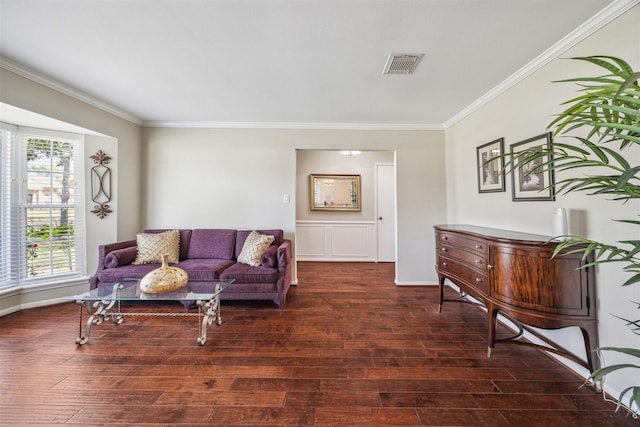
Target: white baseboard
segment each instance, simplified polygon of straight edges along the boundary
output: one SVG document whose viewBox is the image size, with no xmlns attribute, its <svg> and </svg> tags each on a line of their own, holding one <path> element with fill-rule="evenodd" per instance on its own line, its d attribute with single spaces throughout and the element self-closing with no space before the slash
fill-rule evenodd
<svg viewBox="0 0 640 427">
<path fill-rule="evenodd" d="M 398 286 L 438 286 L 438 282 L 436 281 L 402 281 L 396 280 L 395 283 Z"/>
</svg>

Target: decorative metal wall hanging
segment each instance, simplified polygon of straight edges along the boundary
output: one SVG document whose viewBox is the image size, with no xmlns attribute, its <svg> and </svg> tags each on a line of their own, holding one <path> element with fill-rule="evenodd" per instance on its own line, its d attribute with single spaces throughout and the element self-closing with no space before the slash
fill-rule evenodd
<svg viewBox="0 0 640 427">
<path fill-rule="evenodd" d="M 105 218 L 108 214 L 112 212 L 108 204 L 111 200 L 111 169 L 107 165 L 112 158 L 99 149 L 97 153 L 89 157 L 97 164 L 91 170 L 91 185 L 92 199 L 95 204 L 94 208 L 91 212 L 95 214 L 101 219 Z"/>
</svg>

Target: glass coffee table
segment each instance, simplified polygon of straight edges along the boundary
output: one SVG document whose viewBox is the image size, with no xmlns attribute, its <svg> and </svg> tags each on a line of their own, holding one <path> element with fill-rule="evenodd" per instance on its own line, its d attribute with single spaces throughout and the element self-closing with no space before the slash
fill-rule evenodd
<svg viewBox="0 0 640 427">
<path fill-rule="evenodd" d="M 116 325 L 123 323 L 125 316 L 157 316 L 176 317 L 193 316 L 198 317 L 198 325 L 199 335 L 196 342 L 202 346 L 206 341 L 207 326 L 215 321 L 220 326 L 222 322 L 220 311 L 220 294 L 233 284 L 234 280 L 227 280 L 207 281 L 206 286 L 211 288 L 205 292 L 191 292 L 189 283 L 185 288 L 174 292 L 154 294 L 140 292 L 139 279 L 126 279 L 115 283 L 112 288 L 97 288 L 85 293 L 71 297 L 80 307 L 80 316 L 79 335 L 76 341 L 77 345 L 82 346 L 88 342 L 92 325 L 98 325 L 109 319 Z M 121 302 L 136 302 L 155 301 L 193 302 L 198 308 L 197 313 L 193 312 L 162 311 L 152 312 L 137 312 L 123 311 Z M 85 307 L 89 317 L 84 326 L 83 334 L 83 306 Z M 198 288 L 204 288 L 201 283 Z"/>
</svg>

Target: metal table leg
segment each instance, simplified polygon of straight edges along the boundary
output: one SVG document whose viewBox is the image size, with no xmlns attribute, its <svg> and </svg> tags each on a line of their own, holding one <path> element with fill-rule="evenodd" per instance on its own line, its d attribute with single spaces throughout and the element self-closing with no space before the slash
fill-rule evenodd
<svg viewBox="0 0 640 427">
<path fill-rule="evenodd" d="M 206 334 L 208 325 L 210 325 L 215 321 L 220 326 L 222 322 L 220 311 L 220 284 L 216 284 L 215 295 L 211 300 L 204 301 L 199 299 L 196 303 L 199 311 L 199 319 L 202 319 L 199 323 L 199 336 L 196 342 L 201 346 L 205 344 L 206 340 Z"/>
</svg>

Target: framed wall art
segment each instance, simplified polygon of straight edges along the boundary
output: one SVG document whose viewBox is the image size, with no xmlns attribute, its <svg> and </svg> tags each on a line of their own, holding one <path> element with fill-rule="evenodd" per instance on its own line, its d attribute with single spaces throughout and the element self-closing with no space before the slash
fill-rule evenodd
<svg viewBox="0 0 640 427">
<path fill-rule="evenodd" d="M 480 146 L 476 148 L 477 159 L 478 181 L 478 193 L 501 192 L 505 191 L 504 159 L 502 156 L 504 153 L 504 142 L 503 137 Z"/>
<path fill-rule="evenodd" d="M 555 200 L 555 194 L 553 186 L 554 180 L 554 176 L 553 172 L 549 167 L 553 159 L 550 154 L 543 153 L 550 153 L 552 138 L 552 134 L 549 132 L 510 145 L 511 153 L 511 160 L 513 163 L 512 174 L 512 201 L 551 201 Z M 537 156 L 532 160 L 523 165 L 520 164 L 526 155 L 533 152 L 539 152 L 541 156 Z"/>
</svg>

